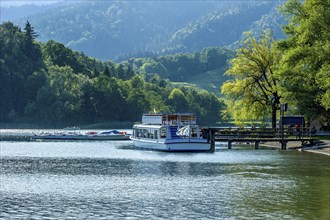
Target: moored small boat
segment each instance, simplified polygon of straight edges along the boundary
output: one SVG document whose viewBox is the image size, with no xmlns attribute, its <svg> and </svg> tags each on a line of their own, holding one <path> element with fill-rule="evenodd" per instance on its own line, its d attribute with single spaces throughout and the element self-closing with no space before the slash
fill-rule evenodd
<svg viewBox="0 0 330 220">
<path fill-rule="evenodd" d="M 106 131 L 98 133 L 99 132 L 87 133 L 86 138 L 88 140 L 128 140 L 130 139 L 130 135 L 125 132 L 121 132 L 117 130 L 109 130 L 111 131 Z"/>
<path fill-rule="evenodd" d="M 196 115 L 189 113 L 178 113 L 176 114 L 144 114 L 142 118 L 142 123 L 133 126 L 133 132 L 131 139 L 136 147 L 150 149 L 165 151 L 209 151 L 211 146 L 208 140 L 201 135 L 200 127 L 196 123 Z"/>
<path fill-rule="evenodd" d="M 32 141 L 33 140 L 129 140 L 130 135 L 125 132 L 121 132 L 116 130 L 109 130 L 111 131 L 106 131 L 100 132 L 92 131 L 84 133 L 79 132 L 75 131 L 63 132 L 56 132 L 52 133 L 48 132 L 44 133 L 36 134 L 30 137 Z"/>
</svg>

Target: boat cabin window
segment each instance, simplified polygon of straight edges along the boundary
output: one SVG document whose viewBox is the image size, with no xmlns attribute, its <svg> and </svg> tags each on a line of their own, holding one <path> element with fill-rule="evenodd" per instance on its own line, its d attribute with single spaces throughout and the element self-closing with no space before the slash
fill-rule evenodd
<svg viewBox="0 0 330 220">
<path fill-rule="evenodd" d="M 155 129 L 149 128 L 151 129 L 137 129 L 133 131 L 133 133 L 134 137 L 139 138 L 154 139 L 158 139 L 158 129 L 153 128 Z M 166 131 L 165 133 L 165 138 L 166 136 Z"/>
<path fill-rule="evenodd" d="M 148 133 L 147 129 L 143 129 L 143 138 L 148 138 Z"/>
<path fill-rule="evenodd" d="M 166 129 L 167 131 L 166 127 L 162 127 L 164 128 L 161 128 L 160 133 L 160 138 L 166 138 Z"/>
<path fill-rule="evenodd" d="M 197 128 L 192 128 L 191 131 L 191 137 L 194 138 L 198 137 L 198 135 L 197 135 L 199 131 L 199 129 Z"/>
</svg>

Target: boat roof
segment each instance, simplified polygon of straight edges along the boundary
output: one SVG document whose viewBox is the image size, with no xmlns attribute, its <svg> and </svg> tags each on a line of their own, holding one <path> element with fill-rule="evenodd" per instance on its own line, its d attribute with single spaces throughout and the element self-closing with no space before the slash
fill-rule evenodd
<svg viewBox="0 0 330 220">
<path fill-rule="evenodd" d="M 163 114 L 157 113 L 153 113 L 149 114 L 143 114 L 142 118 L 142 122 L 143 124 L 156 125 L 183 125 L 181 126 L 188 125 L 195 125 L 196 123 L 196 115 L 192 113 L 177 113 L 173 114 L 161 113 Z"/>
<path fill-rule="evenodd" d="M 158 129 L 162 127 L 164 127 L 164 125 L 157 125 L 143 124 L 139 124 L 132 126 L 135 128 L 142 128 L 140 129 L 145 128 L 151 128 Z"/>
</svg>

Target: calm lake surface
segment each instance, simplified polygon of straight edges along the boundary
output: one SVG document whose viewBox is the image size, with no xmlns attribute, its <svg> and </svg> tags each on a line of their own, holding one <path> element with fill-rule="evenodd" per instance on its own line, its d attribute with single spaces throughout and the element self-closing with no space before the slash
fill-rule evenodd
<svg viewBox="0 0 330 220">
<path fill-rule="evenodd" d="M 254 150 L 253 145 L 234 145 L 232 150 L 227 150 L 225 145 L 216 145 L 216 153 L 169 153 L 134 149 L 131 141 L 108 141 L 26 142 L 16 142 L 0 141 L 0 172 L 0 219 L 168 219 L 324 219 L 328 220 L 330 215 L 330 157 L 302 152 L 265 149 Z"/>
</svg>

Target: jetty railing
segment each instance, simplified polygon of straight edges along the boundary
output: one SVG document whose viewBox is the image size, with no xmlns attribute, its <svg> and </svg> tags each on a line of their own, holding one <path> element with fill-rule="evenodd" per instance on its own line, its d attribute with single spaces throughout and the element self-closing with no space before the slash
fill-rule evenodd
<svg viewBox="0 0 330 220">
<path fill-rule="evenodd" d="M 216 130 L 215 132 L 215 136 L 221 138 L 226 137 L 247 138 L 282 138 L 280 137 L 287 138 L 295 138 L 300 140 L 301 139 L 308 138 L 312 137 L 313 133 L 312 129 L 308 127 L 298 128 L 300 129 L 290 128 L 282 128 L 284 129 L 278 128 L 273 129 L 271 128 L 218 128 L 211 128 Z"/>
<path fill-rule="evenodd" d="M 214 145 L 216 141 L 221 142 L 228 142 L 228 148 L 231 149 L 232 143 L 235 142 L 255 142 L 255 148 L 258 149 L 260 142 L 277 142 L 281 143 L 281 148 L 286 150 L 288 141 L 301 141 L 303 145 L 303 143 L 307 141 L 312 144 L 314 139 L 313 138 L 314 132 L 312 128 L 308 127 L 293 128 L 293 127 L 278 128 L 272 129 L 274 128 L 231 128 L 211 127 L 202 129 L 206 129 L 209 136 L 207 137 L 211 144 Z"/>
</svg>

